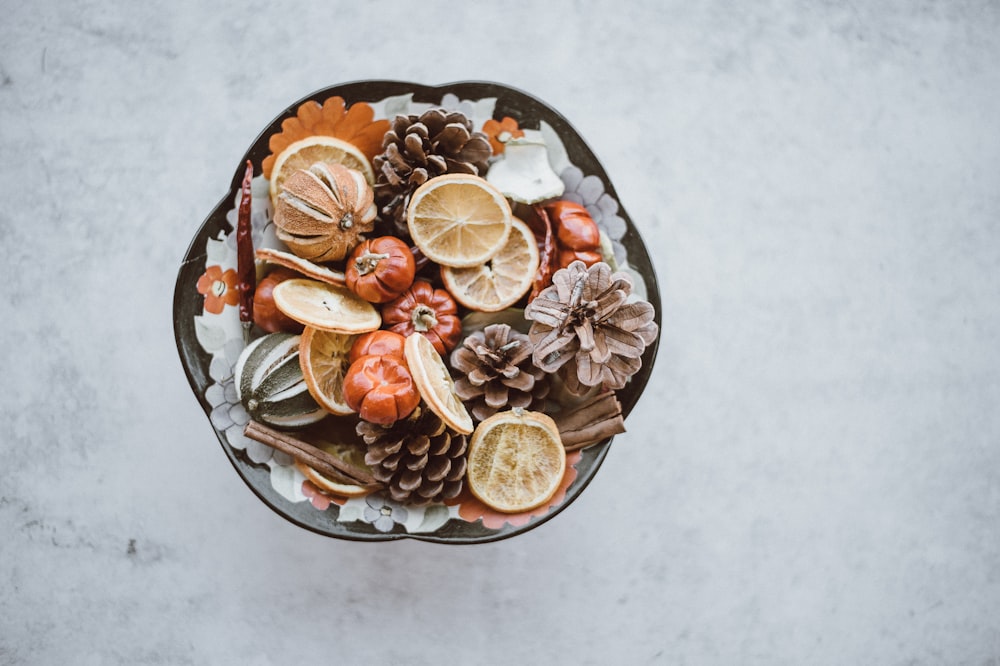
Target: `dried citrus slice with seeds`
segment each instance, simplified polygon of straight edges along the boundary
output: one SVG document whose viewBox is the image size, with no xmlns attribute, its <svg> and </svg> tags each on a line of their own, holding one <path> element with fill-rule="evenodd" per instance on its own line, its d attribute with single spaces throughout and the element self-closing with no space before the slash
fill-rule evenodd
<svg viewBox="0 0 1000 666">
<path fill-rule="evenodd" d="M 299 350 L 299 359 L 306 384 L 311 395 L 324 409 L 335 415 L 346 415 L 354 412 L 347 403 L 344 396 L 344 378 L 350 366 L 349 353 L 357 335 L 325 331 L 307 325 L 301 336 Z"/>
<path fill-rule="evenodd" d="M 423 334 L 415 333 L 405 338 L 404 355 L 410 372 L 421 397 L 430 409 L 438 415 L 449 427 L 462 434 L 470 434 L 473 430 L 472 419 L 460 398 L 455 394 L 454 383 L 446 366 L 431 342 Z"/>
<path fill-rule="evenodd" d="M 566 453 L 554 421 L 543 413 L 516 409 L 495 414 L 481 422 L 470 439 L 467 462 L 467 485 L 475 497 L 494 510 L 505 513 L 517 513 L 541 507 L 553 497 L 563 478 L 566 466 Z"/>
<path fill-rule="evenodd" d="M 370 185 L 375 183 L 375 175 L 372 167 L 366 156 L 355 145 L 336 137 L 321 135 L 313 135 L 292 143 L 279 153 L 274 162 L 269 183 L 271 201 L 276 199 L 286 178 L 300 169 L 306 169 L 318 162 L 337 163 L 362 172 Z"/>
<path fill-rule="evenodd" d="M 407 211 L 408 230 L 414 243 L 428 259 L 444 266 L 467 267 L 482 264 L 499 251 L 506 241 L 511 229 L 511 208 L 505 197 L 482 177 L 465 174 L 449 174 L 430 179 L 413 192 Z"/>
<path fill-rule="evenodd" d="M 371 304 L 358 297 L 345 287 L 324 283 L 309 279 L 292 279 L 279 283 L 272 292 L 275 304 L 287 316 L 307 326 L 323 330 L 351 334 L 360 334 L 378 329 L 381 325 L 381 315 Z"/>
<path fill-rule="evenodd" d="M 534 235 L 524 222 L 515 217 L 512 221 L 511 232 L 506 242 L 493 257 L 482 264 L 466 268 L 441 267 L 441 276 L 446 288 L 458 302 L 470 309 L 487 312 L 498 312 L 515 304 L 531 288 L 539 263 L 539 253 Z"/>
</svg>

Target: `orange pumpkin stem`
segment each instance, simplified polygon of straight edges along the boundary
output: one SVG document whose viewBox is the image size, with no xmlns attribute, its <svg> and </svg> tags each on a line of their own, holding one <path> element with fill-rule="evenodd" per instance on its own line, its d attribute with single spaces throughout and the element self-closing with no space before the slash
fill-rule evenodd
<svg viewBox="0 0 1000 666">
<path fill-rule="evenodd" d="M 412 320 L 415 330 L 419 332 L 426 332 L 437 326 L 438 321 L 434 311 L 431 307 L 423 304 L 419 304 L 412 310 Z"/>
<path fill-rule="evenodd" d="M 391 258 L 389 253 L 381 253 L 365 252 L 355 260 L 355 267 L 360 275 L 366 275 L 374 271 L 380 261 Z"/>
</svg>

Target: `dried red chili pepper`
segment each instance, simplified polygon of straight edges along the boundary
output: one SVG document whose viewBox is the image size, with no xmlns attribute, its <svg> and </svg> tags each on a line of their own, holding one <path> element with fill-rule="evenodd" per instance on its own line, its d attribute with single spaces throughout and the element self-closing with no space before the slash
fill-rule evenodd
<svg viewBox="0 0 1000 666">
<path fill-rule="evenodd" d="M 238 217 L 236 234 L 237 256 L 237 283 L 239 295 L 239 316 L 243 325 L 245 342 L 249 337 L 249 333 L 253 323 L 253 300 L 256 287 L 256 272 L 251 221 L 253 164 L 247 159 L 245 172 L 241 187 L 241 197 L 238 209 Z"/>
<path fill-rule="evenodd" d="M 555 237 L 548 213 L 544 207 L 537 205 L 533 207 L 536 214 L 534 218 L 527 216 L 526 222 L 535 235 L 539 251 L 539 265 L 533 283 L 532 289 L 528 298 L 529 302 L 535 298 L 540 292 L 551 284 L 552 276 L 555 270 L 556 254 L 557 250 Z"/>
</svg>

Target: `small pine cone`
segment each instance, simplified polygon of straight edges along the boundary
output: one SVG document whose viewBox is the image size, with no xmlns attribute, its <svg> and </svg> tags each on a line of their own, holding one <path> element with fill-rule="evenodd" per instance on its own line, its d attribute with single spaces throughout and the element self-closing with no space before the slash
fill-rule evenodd
<svg viewBox="0 0 1000 666">
<path fill-rule="evenodd" d="M 472 122 L 461 112 L 450 112 L 435 107 L 420 115 L 396 116 L 389 131 L 384 136 L 382 153 L 374 158 L 373 164 L 376 174 L 375 197 L 381 216 L 394 226 L 396 234 L 408 239 L 406 212 L 410 196 L 415 189 L 431 178 L 448 173 L 464 173 L 485 176 L 492 150 L 487 135 L 472 131 Z"/>
<path fill-rule="evenodd" d="M 493 324 L 480 331 L 470 334 L 451 356 L 451 365 L 460 374 L 455 381 L 455 391 L 466 404 L 476 421 L 481 421 L 501 410 L 513 408 L 540 409 L 549 390 L 549 377 L 545 372 L 535 366 L 532 360 L 533 345 L 527 335 L 514 330 L 507 324 Z"/>
<path fill-rule="evenodd" d="M 376 479 L 385 484 L 391 499 L 403 503 L 421 505 L 453 498 L 462 491 L 466 467 L 467 438 L 449 429 L 440 418 L 422 404 L 408 417 L 387 427 L 361 420 L 357 426 L 357 431 L 367 445 L 365 460 Z"/>
</svg>

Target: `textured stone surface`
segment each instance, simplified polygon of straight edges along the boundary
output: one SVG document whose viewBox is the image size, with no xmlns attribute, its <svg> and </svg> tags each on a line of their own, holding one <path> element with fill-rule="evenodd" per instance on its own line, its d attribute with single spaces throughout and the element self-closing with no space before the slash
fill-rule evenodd
<svg viewBox="0 0 1000 666">
<path fill-rule="evenodd" d="M 0 225 L 3 236 L 3 377 L 0 394 L 0 658 L 2 664 L 295 663 L 319 659 L 350 663 L 452 663 L 887 664 L 1000 664 L 1000 217 L 1000 10 L 996 3 L 792 3 L 576 2 L 572 3 L 332 2 L 283 8 L 274 3 L 45 2 L 5 4 L 0 37 Z M 287 523 L 260 503 L 231 469 L 188 387 L 174 348 L 170 311 L 176 270 L 190 239 L 229 182 L 246 146 L 279 110 L 312 89 L 367 77 L 435 83 L 468 79 L 498 80 L 539 96 L 567 116 L 598 154 L 656 257 L 666 323 L 654 378 L 596 479 L 573 506 L 538 530 L 496 545 L 452 549 L 413 542 L 369 545 L 323 539 Z"/>
</svg>

